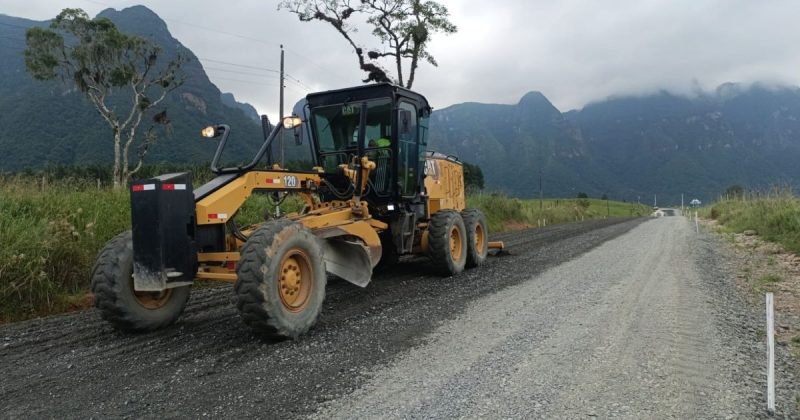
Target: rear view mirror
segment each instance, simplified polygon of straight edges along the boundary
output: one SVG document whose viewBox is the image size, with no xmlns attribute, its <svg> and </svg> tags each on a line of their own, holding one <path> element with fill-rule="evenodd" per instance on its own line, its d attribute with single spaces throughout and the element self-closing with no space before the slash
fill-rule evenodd
<svg viewBox="0 0 800 420">
<path fill-rule="evenodd" d="M 294 131 L 294 135 L 295 145 L 299 146 L 303 144 L 302 129 L 299 130 L 295 129 Z"/>
</svg>

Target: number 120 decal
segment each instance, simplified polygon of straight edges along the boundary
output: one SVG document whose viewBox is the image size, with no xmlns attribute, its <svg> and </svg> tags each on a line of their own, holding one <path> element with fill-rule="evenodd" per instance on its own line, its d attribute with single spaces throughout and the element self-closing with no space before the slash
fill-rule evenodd
<svg viewBox="0 0 800 420">
<path fill-rule="evenodd" d="M 293 176 L 287 176 L 284 176 L 284 185 L 289 188 L 294 188 L 298 187 L 298 181 L 297 177 Z"/>
</svg>

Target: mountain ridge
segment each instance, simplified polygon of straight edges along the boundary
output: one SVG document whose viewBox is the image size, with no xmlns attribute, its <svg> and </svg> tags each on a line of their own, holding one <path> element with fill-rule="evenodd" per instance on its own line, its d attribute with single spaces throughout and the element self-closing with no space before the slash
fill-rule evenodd
<svg viewBox="0 0 800 420">
<path fill-rule="evenodd" d="M 693 97 L 674 94 L 664 90 L 648 95 L 618 96 L 592 102 L 580 109 L 555 113 L 544 107 L 541 93 L 533 91 L 523 95 L 517 104 L 491 104 L 471 102 L 453 105 L 434 111 L 430 145 L 445 152 L 458 155 L 482 167 L 488 187 L 518 196 L 535 197 L 539 195 L 538 174 L 541 169 L 545 196 L 569 196 L 582 192 L 598 197 L 604 194 L 624 200 L 638 200 L 657 193 L 679 204 L 681 192 L 705 200 L 713 198 L 728 186 L 738 184 L 754 188 L 767 188 L 773 184 L 797 185 L 800 174 L 794 163 L 800 156 L 800 88 L 754 83 L 750 85 L 727 83 L 710 92 L 703 92 Z M 525 100 L 535 98 L 539 105 L 537 115 L 529 115 Z"/>
</svg>

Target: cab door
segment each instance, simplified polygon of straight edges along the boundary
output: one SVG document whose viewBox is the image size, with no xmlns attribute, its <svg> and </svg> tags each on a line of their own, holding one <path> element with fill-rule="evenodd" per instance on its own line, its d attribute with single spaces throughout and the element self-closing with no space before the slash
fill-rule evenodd
<svg viewBox="0 0 800 420">
<path fill-rule="evenodd" d="M 417 107 L 413 103 L 406 101 L 400 101 L 397 113 L 398 153 L 397 159 L 398 163 L 397 181 L 400 195 L 404 197 L 411 197 L 416 195 L 419 190 L 420 171 L 419 162 L 419 127 Z"/>
</svg>

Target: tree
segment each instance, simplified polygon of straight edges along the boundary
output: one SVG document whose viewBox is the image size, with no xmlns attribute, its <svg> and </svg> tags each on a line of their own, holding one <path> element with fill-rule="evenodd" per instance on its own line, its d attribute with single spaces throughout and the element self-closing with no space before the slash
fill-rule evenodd
<svg viewBox="0 0 800 420">
<path fill-rule="evenodd" d="M 61 80 L 67 87 L 74 88 L 85 96 L 112 130 L 114 146 L 113 186 L 118 188 L 126 184 L 130 177 L 140 169 L 149 148 L 157 140 L 156 126 L 168 128 L 169 120 L 164 109 L 152 116 L 153 123 L 141 135 L 138 130 L 146 113 L 160 105 L 169 93 L 183 84 L 184 79 L 180 69 L 185 60 L 182 54 L 165 64 L 159 63 L 160 47 L 143 38 L 122 33 L 108 18 L 91 19 L 82 9 L 64 9 L 52 22 L 49 28 L 33 27 L 26 31 L 25 65 L 28 71 L 37 81 Z M 138 159 L 131 170 L 131 147 L 136 143 Z"/>
<path fill-rule="evenodd" d="M 588 199 L 588 195 L 587 194 L 583 192 L 579 192 L 577 195 L 577 199 L 578 198 Z"/>
<path fill-rule="evenodd" d="M 482 190 L 484 187 L 484 177 L 481 168 L 477 165 L 470 164 L 463 161 L 464 177 L 465 189 L 468 191 Z"/>
<path fill-rule="evenodd" d="M 607 194 L 603 194 L 601 198 L 601 200 L 608 200 L 608 198 Z"/>
<path fill-rule="evenodd" d="M 284 0 L 278 5 L 278 9 L 286 9 L 295 14 L 304 22 L 315 20 L 326 22 L 333 26 L 353 48 L 358 60 L 359 68 L 368 74 L 363 82 L 393 82 L 407 88 L 412 88 L 420 58 L 435 66 L 439 65 L 427 49 L 432 34 L 439 32 L 450 34 L 457 32 L 457 27 L 448 20 L 449 12 L 446 7 L 434 1 L 422 0 Z M 353 36 L 358 29 L 351 23 L 353 16 L 361 16 L 366 18 L 366 23 L 372 27 L 372 33 L 380 42 L 380 48 L 365 49 L 357 44 Z M 392 60 L 397 75 L 393 81 L 387 72 L 379 63 L 384 59 Z M 404 79 L 403 60 L 408 60 L 408 78 Z"/>
</svg>

